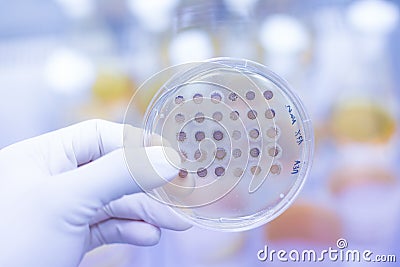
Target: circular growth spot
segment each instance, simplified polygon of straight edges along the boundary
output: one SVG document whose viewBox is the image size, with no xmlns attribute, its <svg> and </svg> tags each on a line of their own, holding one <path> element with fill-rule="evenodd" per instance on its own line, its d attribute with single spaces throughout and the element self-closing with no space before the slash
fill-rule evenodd
<svg viewBox="0 0 400 267">
<path fill-rule="evenodd" d="M 250 138 L 255 139 L 257 139 L 259 137 L 259 133 L 258 129 L 253 129 L 251 130 L 250 130 L 249 134 Z"/>
<path fill-rule="evenodd" d="M 247 117 L 252 120 L 256 119 L 257 115 L 257 112 L 254 110 L 250 110 L 249 112 L 248 110 Z"/>
<path fill-rule="evenodd" d="M 238 158 L 241 157 L 242 153 L 243 152 L 239 149 L 235 149 L 232 151 L 232 155 L 234 158 Z"/>
<path fill-rule="evenodd" d="M 268 148 L 268 154 L 269 156 L 274 157 L 278 156 L 278 155 L 280 151 L 278 147 L 276 146 L 274 147 L 272 147 Z"/>
<path fill-rule="evenodd" d="M 255 98 L 255 92 L 253 91 L 248 91 L 246 94 L 246 99 L 250 100 L 254 100 Z"/>
<path fill-rule="evenodd" d="M 194 103 L 198 104 L 202 103 L 203 99 L 203 95 L 198 93 L 194 95 L 193 98 Z"/>
<path fill-rule="evenodd" d="M 179 113 L 180 114 L 176 114 L 175 117 L 175 121 L 178 123 L 183 123 L 185 121 L 185 117 L 184 115 Z"/>
<path fill-rule="evenodd" d="M 222 98 L 221 94 L 220 94 L 216 92 L 214 93 L 212 93 L 211 96 L 211 101 L 216 104 L 220 102 L 222 99 Z"/>
<path fill-rule="evenodd" d="M 177 140 L 183 142 L 187 137 L 185 132 L 182 131 L 178 133 L 177 136 Z"/>
<path fill-rule="evenodd" d="M 205 118 L 203 113 L 201 112 L 199 112 L 195 114 L 195 121 L 199 123 L 200 123 L 204 122 Z"/>
<path fill-rule="evenodd" d="M 271 100 L 273 97 L 273 92 L 269 90 L 265 91 L 264 90 L 263 96 L 266 98 L 264 99 Z"/>
<path fill-rule="evenodd" d="M 236 101 L 238 99 L 238 95 L 235 93 L 233 92 L 229 94 L 228 99 L 232 101 Z"/>
<path fill-rule="evenodd" d="M 205 151 L 201 150 L 196 150 L 194 154 L 194 159 L 200 161 L 200 162 L 205 160 L 207 157 L 207 153 Z"/>
<path fill-rule="evenodd" d="M 250 155 L 253 157 L 258 157 L 260 153 L 260 150 L 257 148 L 254 148 L 250 149 Z"/>
<path fill-rule="evenodd" d="M 180 178 L 186 178 L 188 174 L 187 170 L 183 169 L 182 168 L 179 172 L 179 174 L 178 174 Z"/>
<path fill-rule="evenodd" d="M 200 168 L 197 170 L 197 174 L 198 176 L 203 178 L 203 177 L 207 176 L 208 171 L 206 171 L 208 170 L 204 168 Z"/>
<path fill-rule="evenodd" d="M 233 175 L 236 177 L 241 177 L 244 171 L 242 171 L 244 170 L 240 168 L 236 168 L 235 170 L 234 168 Z"/>
<path fill-rule="evenodd" d="M 205 133 L 203 131 L 199 131 L 195 133 L 195 140 L 197 141 L 201 141 L 205 139 Z"/>
<path fill-rule="evenodd" d="M 220 166 L 220 167 L 215 168 L 215 175 L 219 177 L 219 176 L 223 176 L 225 173 L 225 168 L 224 168 Z"/>
<path fill-rule="evenodd" d="M 278 128 L 274 127 L 272 127 L 268 129 L 266 133 L 269 138 L 273 138 L 277 137 L 279 133 Z"/>
<path fill-rule="evenodd" d="M 261 170 L 262 169 L 258 166 L 252 166 L 250 169 L 250 170 L 253 175 L 257 175 L 260 174 Z"/>
<path fill-rule="evenodd" d="M 272 174 L 276 174 L 276 175 L 280 174 L 281 170 L 281 166 L 278 164 L 273 164 L 270 169 L 270 171 Z"/>
<path fill-rule="evenodd" d="M 275 111 L 272 109 L 267 109 L 265 113 L 265 117 L 268 119 L 271 119 L 275 117 Z"/>
<path fill-rule="evenodd" d="M 223 134 L 222 132 L 218 130 L 219 131 L 215 131 L 213 134 L 213 138 L 217 141 L 219 141 L 223 139 Z"/>
<path fill-rule="evenodd" d="M 241 132 L 237 130 L 234 130 L 232 133 L 232 138 L 235 140 L 239 140 L 241 137 Z"/>
<path fill-rule="evenodd" d="M 224 148 L 217 148 L 215 155 L 216 158 L 220 160 L 221 160 L 226 156 L 226 152 Z"/>
<path fill-rule="evenodd" d="M 221 112 L 217 111 L 218 112 L 214 112 L 212 116 L 213 119 L 217 121 L 221 121 L 223 118 L 223 114 Z"/>
<path fill-rule="evenodd" d="M 232 111 L 230 114 L 230 119 L 235 121 L 238 120 L 239 116 L 239 112 L 237 111 Z"/>
<path fill-rule="evenodd" d="M 180 96 L 176 96 L 175 99 L 175 104 L 181 104 L 185 101 L 184 100 L 183 96 L 179 95 Z"/>
</svg>

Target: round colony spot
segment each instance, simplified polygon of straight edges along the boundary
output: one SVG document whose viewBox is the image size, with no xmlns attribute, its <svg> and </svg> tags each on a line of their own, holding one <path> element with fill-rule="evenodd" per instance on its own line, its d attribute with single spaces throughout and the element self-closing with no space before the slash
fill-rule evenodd
<svg viewBox="0 0 400 267">
<path fill-rule="evenodd" d="M 267 109 L 265 113 L 265 117 L 268 119 L 271 119 L 275 117 L 275 112 L 274 110 L 270 108 L 271 109 Z"/>
<path fill-rule="evenodd" d="M 265 99 L 270 100 L 273 98 L 273 92 L 269 90 L 265 91 L 264 91 L 263 95 Z"/>
<path fill-rule="evenodd" d="M 279 131 L 277 127 L 272 127 L 268 129 L 266 133 L 269 138 L 274 138 L 278 136 L 279 135 Z"/>
<path fill-rule="evenodd" d="M 233 92 L 229 94 L 228 99 L 232 101 L 236 101 L 238 99 L 238 95 L 235 93 Z"/>
<path fill-rule="evenodd" d="M 249 100 L 254 100 L 255 98 L 255 92 L 253 91 L 250 91 L 246 92 L 246 99 Z"/>
<path fill-rule="evenodd" d="M 208 171 L 206 171 L 208 170 L 204 168 L 200 168 L 197 170 L 197 174 L 198 176 L 203 178 L 203 177 L 207 176 Z"/>
<path fill-rule="evenodd" d="M 253 129 L 251 130 L 250 130 L 249 134 L 250 138 L 255 139 L 257 139 L 259 137 L 259 133 L 258 129 Z"/>
<path fill-rule="evenodd" d="M 200 142 L 201 141 L 205 139 L 205 133 L 203 131 L 199 131 L 195 133 L 195 140 Z"/>
<path fill-rule="evenodd" d="M 226 156 L 226 152 L 224 148 L 217 148 L 215 155 L 216 158 L 220 160 L 221 160 Z"/>
<path fill-rule="evenodd" d="M 241 132 L 237 130 L 234 130 L 232 133 L 232 138 L 235 140 L 239 140 L 241 137 Z"/>
<path fill-rule="evenodd" d="M 211 101 L 216 104 L 220 102 L 222 99 L 222 98 L 221 94 L 220 94 L 216 92 L 215 92 L 211 94 Z"/>
<path fill-rule="evenodd" d="M 178 123 L 183 123 L 185 121 L 185 117 L 184 115 L 179 113 L 180 114 L 176 114 L 175 117 L 175 121 Z"/>
<path fill-rule="evenodd" d="M 243 152 L 239 149 L 235 149 L 232 151 L 232 155 L 234 158 L 238 158 L 241 157 L 242 153 Z"/>
<path fill-rule="evenodd" d="M 257 112 L 254 110 L 250 110 L 249 112 L 248 110 L 247 117 L 252 120 L 256 119 L 257 115 Z"/>
<path fill-rule="evenodd" d="M 200 161 L 200 162 L 204 161 L 207 157 L 207 152 L 203 150 L 196 150 L 194 154 L 194 159 Z"/>
<path fill-rule="evenodd" d="M 182 104 L 184 101 L 184 97 L 180 95 L 178 96 L 176 96 L 175 99 L 175 104 Z"/>
<path fill-rule="evenodd" d="M 203 113 L 201 112 L 199 112 L 195 114 L 195 121 L 199 123 L 200 123 L 204 122 L 205 118 Z"/>
<path fill-rule="evenodd" d="M 254 148 L 250 149 L 250 155 L 253 157 L 258 157 L 260 153 L 260 150 L 257 148 Z"/>
<path fill-rule="evenodd" d="M 219 141 L 223 139 L 223 133 L 220 131 L 218 130 L 213 133 L 213 138 L 217 141 Z"/>
<path fill-rule="evenodd" d="M 177 136 L 177 140 L 183 142 L 187 137 L 185 132 L 182 131 L 178 133 Z"/>
<path fill-rule="evenodd" d="M 252 166 L 250 170 L 253 175 L 256 175 L 260 174 L 261 170 L 261 167 L 257 166 Z"/>
<path fill-rule="evenodd" d="M 244 169 L 239 168 L 235 168 L 233 171 L 233 175 L 236 177 L 241 177 L 244 171 L 242 170 Z"/>
<path fill-rule="evenodd" d="M 203 99 L 203 95 L 198 93 L 196 93 L 193 97 L 193 99 L 194 103 L 198 104 L 202 103 Z"/>
<path fill-rule="evenodd" d="M 215 169 L 215 175 L 219 177 L 224 175 L 225 173 L 225 168 L 224 168 L 220 166 L 216 168 Z"/>
<path fill-rule="evenodd" d="M 276 146 L 274 147 L 272 147 L 268 148 L 268 154 L 269 156 L 274 157 L 278 156 L 278 155 L 280 151 L 278 147 Z"/>
<path fill-rule="evenodd" d="M 276 175 L 280 174 L 281 170 L 281 165 L 279 164 L 273 164 L 270 169 L 270 171 L 271 173 Z"/>
<path fill-rule="evenodd" d="M 184 169 L 180 169 L 179 174 L 178 174 L 180 178 L 186 178 L 188 174 L 188 171 Z"/>
<path fill-rule="evenodd" d="M 237 111 L 232 111 L 230 114 L 230 119 L 235 121 L 238 120 L 239 116 L 239 112 Z"/>
<path fill-rule="evenodd" d="M 217 111 L 218 112 L 214 112 L 212 116 L 213 119 L 217 121 L 221 121 L 223 118 L 223 114 L 221 112 Z"/>
</svg>

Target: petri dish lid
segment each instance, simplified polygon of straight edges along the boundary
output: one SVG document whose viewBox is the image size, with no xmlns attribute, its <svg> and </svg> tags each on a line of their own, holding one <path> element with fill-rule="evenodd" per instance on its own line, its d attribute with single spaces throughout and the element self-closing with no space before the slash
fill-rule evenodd
<svg viewBox="0 0 400 267">
<path fill-rule="evenodd" d="M 143 119 L 143 134 L 142 139 L 144 147 L 156 145 L 154 135 L 162 136 L 162 147 L 172 147 L 180 154 L 179 160 L 170 159 L 170 163 L 179 171 L 179 175 L 173 180 L 156 189 L 142 188 L 148 195 L 172 207 L 175 211 L 194 224 L 205 228 L 226 231 L 238 231 L 250 229 L 271 221 L 289 207 L 302 188 L 310 168 L 313 151 L 313 134 L 310 120 L 300 100 L 284 80 L 264 66 L 246 59 L 217 58 L 202 62 L 190 63 L 172 67 L 155 75 L 143 84 L 139 91 L 149 93 L 159 77 L 164 77 L 149 105 Z M 135 107 L 135 95 L 127 111 L 126 119 Z M 136 182 L 140 185 L 144 183 L 135 177 Z M 130 168 L 129 155 L 125 155 Z"/>
</svg>

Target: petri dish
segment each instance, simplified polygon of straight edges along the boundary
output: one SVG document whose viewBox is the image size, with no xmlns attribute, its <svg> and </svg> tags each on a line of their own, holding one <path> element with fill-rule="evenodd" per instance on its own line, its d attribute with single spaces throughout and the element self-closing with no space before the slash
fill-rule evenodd
<svg viewBox="0 0 400 267">
<path fill-rule="evenodd" d="M 199 227 L 224 231 L 239 231 L 251 229 L 266 223 L 274 219 L 291 205 L 303 186 L 311 166 L 313 151 L 313 134 L 311 122 L 300 100 L 283 79 L 263 65 L 245 59 L 225 58 L 218 58 L 201 62 L 191 63 L 170 68 L 167 77 L 150 103 L 143 119 L 143 146 L 155 146 L 153 135 L 162 136 L 162 146 L 174 148 L 181 156 L 179 160 L 170 161 L 180 174 L 174 179 L 155 189 L 142 189 L 150 196 L 168 205 L 183 217 Z M 146 90 L 146 83 L 140 90 Z M 142 181 L 135 179 L 139 186 Z M 157 78 L 156 75 L 149 80 Z"/>
</svg>

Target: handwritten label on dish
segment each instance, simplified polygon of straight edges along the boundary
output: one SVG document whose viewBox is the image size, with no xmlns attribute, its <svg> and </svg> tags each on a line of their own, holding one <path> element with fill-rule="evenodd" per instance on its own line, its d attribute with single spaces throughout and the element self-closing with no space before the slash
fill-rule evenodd
<svg viewBox="0 0 400 267">
<path fill-rule="evenodd" d="M 293 125 L 295 124 L 297 120 L 296 121 L 296 117 L 293 113 L 293 110 L 291 106 L 289 105 L 284 106 L 286 107 L 291 119 L 291 124 Z"/>
<path fill-rule="evenodd" d="M 294 162 L 294 163 L 291 174 L 297 174 L 299 172 L 301 161 L 297 160 Z"/>
</svg>

